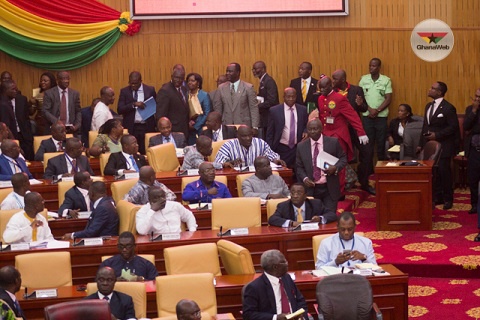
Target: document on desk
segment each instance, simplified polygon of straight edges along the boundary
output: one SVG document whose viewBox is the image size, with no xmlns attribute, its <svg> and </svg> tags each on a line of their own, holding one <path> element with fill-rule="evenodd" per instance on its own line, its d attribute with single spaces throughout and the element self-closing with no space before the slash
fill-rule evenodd
<svg viewBox="0 0 480 320">
<path fill-rule="evenodd" d="M 156 102 L 153 96 L 148 99 L 144 101 L 145 107 L 144 109 L 137 108 L 137 110 L 144 121 L 145 120 L 146 120 L 152 116 L 156 113 Z"/>
<path fill-rule="evenodd" d="M 30 242 L 30 248 L 42 248 L 53 249 L 64 248 L 68 248 L 70 247 L 70 243 L 69 241 L 65 241 L 51 240 L 47 241 L 43 240 L 44 241 L 34 241 Z"/>
</svg>

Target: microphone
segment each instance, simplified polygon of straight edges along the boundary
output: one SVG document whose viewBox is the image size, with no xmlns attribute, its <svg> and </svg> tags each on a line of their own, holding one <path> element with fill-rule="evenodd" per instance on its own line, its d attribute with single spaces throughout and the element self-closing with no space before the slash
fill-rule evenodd
<svg viewBox="0 0 480 320">
<path fill-rule="evenodd" d="M 151 232 L 150 241 L 153 241 L 154 232 L 152 230 Z"/>
<path fill-rule="evenodd" d="M 223 237 L 223 232 L 222 234 L 223 226 L 220 226 L 220 230 L 218 234 L 217 235 L 217 236 L 222 237 Z"/>
<path fill-rule="evenodd" d="M 3 242 L 0 241 L 0 252 L 4 251 L 3 250 Z"/>
<path fill-rule="evenodd" d="M 24 298 L 27 299 L 28 299 L 28 289 L 29 288 L 25 287 L 24 292 Z"/>
</svg>

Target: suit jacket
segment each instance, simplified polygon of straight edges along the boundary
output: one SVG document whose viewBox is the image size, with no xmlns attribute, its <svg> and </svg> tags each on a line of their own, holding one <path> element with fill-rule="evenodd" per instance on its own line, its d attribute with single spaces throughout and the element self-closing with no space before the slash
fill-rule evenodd
<svg viewBox="0 0 480 320">
<path fill-rule="evenodd" d="M 113 203 L 113 199 L 110 197 L 103 197 L 92 212 L 86 227 L 83 231 L 75 232 L 74 235 L 75 238 L 85 238 L 107 236 L 117 236 L 118 234 L 119 218 L 117 213 L 116 208 Z"/>
<path fill-rule="evenodd" d="M 81 124 L 81 140 L 85 147 L 89 147 L 89 132 L 91 129 L 91 121 L 93 116 L 93 112 L 91 110 L 90 106 L 81 109 L 81 115 L 82 119 Z"/>
<path fill-rule="evenodd" d="M 212 107 L 211 105 L 212 103 L 208 94 L 208 93 L 200 89 L 197 96 L 199 100 L 203 113 L 196 118 L 195 123 L 193 126 L 194 127 L 196 132 L 194 133 L 200 133 L 202 128 L 205 124 L 208 113 L 211 111 Z"/>
<path fill-rule="evenodd" d="M 127 162 L 122 152 L 117 152 L 111 154 L 105 167 L 104 172 L 105 175 L 116 175 L 117 171 L 123 169 L 125 170 L 130 168 L 127 168 Z M 146 160 L 144 156 L 139 154 L 134 154 L 136 155 L 133 155 L 136 163 L 139 169 L 140 167 L 147 165 Z"/>
<path fill-rule="evenodd" d="M 49 160 L 44 174 L 44 179 L 52 179 L 60 174 L 64 174 L 68 173 L 67 160 L 64 153 L 54 157 Z M 89 171 L 90 175 L 94 175 L 87 157 L 81 154 L 77 159 L 77 163 L 76 164 L 79 171 Z"/>
<path fill-rule="evenodd" d="M 156 101 L 157 106 L 156 117 L 157 120 L 162 117 L 166 117 L 172 122 L 172 132 L 180 132 L 184 133 L 186 139 L 188 139 L 189 129 L 189 114 L 190 114 L 188 102 L 188 94 L 187 89 L 183 86 L 180 88 L 183 93 L 184 100 L 171 81 L 164 84 L 157 94 Z"/>
<path fill-rule="evenodd" d="M 30 108 L 27 98 L 21 94 L 17 94 L 15 98 L 15 115 L 10 102 L 7 97 L 1 95 L 0 102 L 0 121 L 5 123 L 12 133 L 16 139 L 28 141 L 29 143 L 33 143 L 33 137 L 31 129 L 31 125 L 29 116 Z M 18 125 L 20 129 L 21 135 L 19 133 L 16 126 L 15 119 L 16 118 Z"/>
<path fill-rule="evenodd" d="M 262 273 L 262 275 L 245 286 L 243 294 L 243 320 L 272 320 L 273 315 L 277 314 L 275 298 L 272 286 L 266 275 Z M 281 277 L 287 295 L 291 306 L 292 312 L 294 312 L 302 308 L 306 311 L 305 318 L 308 312 L 306 301 L 301 293 L 298 289 L 288 273 Z"/>
<path fill-rule="evenodd" d="M 133 107 L 133 103 L 135 102 L 133 98 L 133 93 L 130 87 L 128 86 L 121 89 L 118 104 L 117 110 L 119 114 L 123 116 L 123 127 L 129 130 L 129 132 L 134 133 L 134 127 L 136 108 Z M 154 87 L 142 83 L 144 94 L 144 101 L 152 97 L 156 100 L 156 92 Z M 146 132 L 155 132 L 155 117 L 151 117 L 146 120 Z"/>
<path fill-rule="evenodd" d="M 260 83 L 258 95 L 264 98 L 264 102 L 258 104 L 259 113 L 260 115 L 260 127 L 267 127 L 268 123 L 269 113 L 270 108 L 278 104 L 279 104 L 278 89 L 275 80 L 269 75 L 266 73 Z"/>
<path fill-rule="evenodd" d="M 296 103 L 299 104 L 304 105 L 306 106 L 308 102 L 313 102 L 316 106 L 318 101 L 318 97 L 313 94 L 316 93 L 317 89 L 317 84 L 318 80 L 312 77 L 311 80 L 310 86 L 308 90 L 306 99 L 304 102 L 303 97 L 301 91 L 302 82 L 300 77 L 298 78 L 292 79 L 289 86 L 290 87 L 294 88 L 296 90 L 297 96 Z"/>
<path fill-rule="evenodd" d="M 267 130 L 266 141 L 271 147 L 274 151 L 278 148 L 282 134 L 285 123 L 284 104 L 280 104 L 271 108 L 270 111 L 269 120 Z M 305 131 L 308 120 L 308 116 L 307 109 L 304 105 L 295 104 L 297 112 L 297 143 L 302 141 L 302 135 Z"/>
<path fill-rule="evenodd" d="M 470 148 L 472 137 L 475 134 L 480 134 L 479 112 L 475 113 L 472 112 L 472 107 L 471 105 L 466 108 L 464 123 L 463 124 L 463 128 L 465 136 L 464 147 L 465 152 L 465 156 L 468 158 L 470 152 Z"/>
<path fill-rule="evenodd" d="M 459 139 L 460 135 L 459 130 L 459 125 L 456 110 L 456 108 L 444 98 L 433 115 L 431 122 L 429 124 L 426 117 L 428 117 L 427 113 L 432 103 L 428 103 L 425 107 L 424 120 L 422 131 L 422 136 L 420 140 L 420 146 L 424 146 L 427 141 L 423 135 L 425 133 L 434 131 L 436 138 L 435 140 L 441 143 L 442 149 L 441 158 L 449 158 L 456 155 L 459 144 Z"/>
<path fill-rule="evenodd" d="M 1 289 L 0 290 L 0 299 L 2 299 L 14 312 L 16 317 L 23 318 L 25 319 L 24 315 L 22 311 L 23 310 L 17 310 L 17 309 L 14 302 L 6 291 L 7 290 Z"/>
<path fill-rule="evenodd" d="M 231 82 L 227 82 L 222 84 L 218 87 L 219 93 L 213 102 L 214 107 L 214 111 L 221 112 L 223 124 L 245 124 L 252 127 L 259 127 L 260 123 L 259 114 L 257 103 L 256 95 L 252 84 L 242 81 L 240 81 L 237 92 L 234 95 L 232 101 L 232 95 L 230 90 Z"/>
<path fill-rule="evenodd" d="M 35 155 L 34 161 L 43 161 L 44 155 L 44 153 L 49 153 L 58 152 L 57 149 L 58 145 L 57 147 L 51 137 L 48 139 L 42 140 L 40 146 Z M 64 147 L 66 143 L 66 141 L 62 141 L 62 146 Z"/>
<path fill-rule="evenodd" d="M 14 173 L 11 168 L 10 166 L 10 162 L 2 153 L 0 156 L 0 181 L 10 181 L 12 176 Z M 17 157 L 17 162 L 22 172 L 28 173 L 27 174 L 30 180 L 34 178 L 28 169 L 24 159 Z"/>
<path fill-rule="evenodd" d="M 322 216 L 326 219 L 326 223 L 332 222 L 337 220 L 337 214 L 324 206 L 321 200 L 317 199 L 308 199 L 308 197 L 305 201 L 305 220 L 311 220 L 313 216 Z M 279 203 L 274 214 L 269 218 L 268 223 L 274 226 L 282 227 L 286 220 L 296 221 L 294 208 L 291 200 Z"/>
<path fill-rule="evenodd" d="M 59 92 L 58 85 L 45 91 L 43 102 L 43 109 L 44 115 L 50 125 L 56 122 L 60 117 L 61 98 Z M 79 92 L 73 89 L 68 88 L 68 108 L 69 122 L 75 126 L 77 130 L 81 128 L 81 115 L 80 96 Z"/>
<path fill-rule="evenodd" d="M 346 97 L 350 104 L 353 108 L 358 114 L 361 120 L 362 116 L 362 113 L 368 110 L 368 105 L 365 99 L 364 92 L 362 88 L 358 86 L 348 83 L 349 89 L 348 87 L 348 92 Z M 356 140 L 358 140 L 358 136 L 357 133 L 353 127 L 349 123 L 349 130 L 352 141 L 355 140 L 354 145 L 357 145 Z M 357 105 L 355 100 L 357 95 L 363 98 L 363 104 L 360 106 Z M 336 90 L 335 88 L 336 92 L 338 92 L 337 88 Z"/>
<path fill-rule="evenodd" d="M 309 177 L 312 181 L 314 180 L 313 175 L 312 152 L 311 147 L 311 139 L 304 140 L 297 145 L 296 164 L 296 170 L 297 180 L 303 182 L 306 177 Z M 337 138 L 323 135 L 323 150 L 339 159 L 339 160 L 335 165 L 338 169 L 338 171 L 342 170 L 346 165 L 347 161 L 345 153 L 340 144 Z M 338 200 L 341 196 L 339 179 L 338 175 L 327 175 L 327 188 L 330 195 L 334 200 Z M 307 195 L 313 195 L 313 188 L 307 188 Z"/>
<path fill-rule="evenodd" d="M 186 145 L 185 135 L 181 132 L 171 132 L 172 136 L 175 142 L 176 147 L 179 148 L 184 148 Z M 163 144 L 162 134 L 158 134 L 150 138 L 148 147 L 150 147 L 158 145 Z"/>
<path fill-rule="evenodd" d="M 232 126 L 230 126 L 222 125 L 222 132 L 223 140 L 232 139 L 236 138 L 237 136 L 237 131 L 236 127 Z M 206 129 L 202 131 L 201 135 L 205 135 L 212 139 L 213 139 L 213 134 L 212 130 L 208 129 Z"/>
<path fill-rule="evenodd" d="M 133 301 L 132 297 L 126 294 L 114 290 L 111 299 L 109 302 L 111 313 L 118 319 L 124 319 L 135 318 L 135 313 Z M 99 299 L 98 292 L 96 292 L 84 298 L 86 299 Z"/>
<path fill-rule="evenodd" d="M 79 191 L 77 186 L 74 186 L 65 193 L 65 199 L 63 203 L 61 205 L 58 211 L 59 216 L 62 216 L 65 209 L 69 209 L 73 210 L 80 209 L 80 211 L 87 211 L 87 205 L 85 201 L 85 199 L 80 191 Z"/>
</svg>

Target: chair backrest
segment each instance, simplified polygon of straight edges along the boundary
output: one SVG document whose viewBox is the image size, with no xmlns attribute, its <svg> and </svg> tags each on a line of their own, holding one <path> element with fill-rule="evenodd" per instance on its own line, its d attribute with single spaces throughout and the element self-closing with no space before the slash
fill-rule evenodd
<svg viewBox="0 0 480 320">
<path fill-rule="evenodd" d="M 107 320 L 111 320 L 111 313 L 109 304 L 106 300 L 92 299 L 87 300 L 81 299 L 47 306 L 44 310 L 46 320 L 69 320 L 84 319 Z"/>
<path fill-rule="evenodd" d="M 153 264 L 155 265 L 155 255 L 151 254 L 138 254 L 138 256 L 143 258 L 147 260 Z M 111 258 L 113 256 L 107 255 L 109 256 L 102 256 L 101 259 L 102 262 L 106 260 L 107 259 Z"/>
<path fill-rule="evenodd" d="M 141 282 L 123 282 L 117 281 L 114 286 L 114 290 L 131 296 L 134 304 L 135 314 L 136 318 L 146 318 L 147 301 L 145 283 Z M 97 282 L 87 283 L 87 294 L 89 295 L 94 293 L 98 291 Z"/>
<path fill-rule="evenodd" d="M 136 235 L 136 215 L 137 211 L 142 207 L 131 203 L 124 200 L 120 200 L 117 202 L 117 210 L 119 218 L 119 234 L 126 231 L 129 231 Z"/>
<path fill-rule="evenodd" d="M 23 211 L 23 209 L 12 209 L 10 210 L 0 210 L 0 241 L 5 242 L 3 238 L 3 234 L 9 221 L 12 216 L 18 212 Z M 43 209 L 45 210 L 41 214 L 46 218 L 44 219 L 48 219 L 47 213 L 47 209 Z"/>
<path fill-rule="evenodd" d="M 114 199 L 115 203 L 117 203 L 124 198 L 124 197 L 132 188 L 138 181 L 138 179 L 129 179 L 127 180 L 123 180 L 117 181 L 112 183 L 110 188 L 112 193 L 112 198 Z"/>
<path fill-rule="evenodd" d="M 177 170 L 180 165 L 177 157 L 174 145 L 171 143 L 166 143 L 168 144 L 163 144 L 148 148 L 147 153 L 148 160 L 151 166 L 154 168 L 155 172 L 169 171 L 173 171 Z"/>
<path fill-rule="evenodd" d="M 52 135 L 44 135 L 42 136 L 34 136 L 33 146 L 34 150 L 34 154 L 37 152 L 40 146 L 42 141 L 45 140 L 52 138 Z M 74 137 L 73 136 L 73 134 L 66 134 L 66 139 Z"/>
<path fill-rule="evenodd" d="M 208 272 L 217 276 L 221 275 L 217 246 L 215 243 L 203 243 L 197 244 L 165 248 L 163 252 L 165 261 L 166 273 L 169 275 L 193 273 L 201 273 Z"/>
<path fill-rule="evenodd" d="M 271 199 L 267 200 L 266 204 L 267 220 L 274 214 L 277 208 L 278 204 L 289 200 L 286 198 L 282 198 L 280 199 Z"/>
<path fill-rule="evenodd" d="M 333 320 L 354 319 L 365 320 L 373 318 L 371 312 L 373 304 L 373 296 L 371 286 L 369 282 L 364 276 L 351 274 L 338 274 L 325 277 L 319 281 L 316 287 L 316 295 L 319 312 L 323 314 L 324 318 Z"/>
<path fill-rule="evenodd" d="M 225 230 L 232 228 L 257 227 L 261 226 L 261 203 L 260 198 L 252 197 L 250 198 L 239 198 L 217 199 L 212 199 L 212 230 L 219 230 L 221 226 Z"/>
<path fill-rule="evenodd" d="M 223 266 L 229 275 L 250 274 L 255 274 L 255 271 L 252 258 L 249 250 L 242 246 L 230 241 L 221 239 L 217 243 L 218 252 L 219 252 Z"/>
<path fill-rule="evenodd" d="M 50 159 L 54 157 L 65 153 L 63 152 L 54 152 L 50 153 L 44 153 L 43 164 L 44 170 L 44 172 L 48 164 L 49 159 Z"/>
<path fill-rule="evenodd" d="M 74 182 L 75 181 L 60 181 L 58 184 L 58 203 L 60 207 L 63 203 L 65 199 L 65 193 L 75 185 Z"/>
<path fill-rule="evenodd" d="M 317 235 L 312 237 L 312 248 L 314 260 L 314 264 L 316 264 L 317 260 L 317 254 L 321 243 L 324 239 L 333 235 L 334 234 L 320 234 L 322 235 Z M 355 234 L 360 236 L 364 236 L 364 233 L 362 232 L 355 232 Z"/>
<path fill-rule="evenodd" d="M 39 253 L 34 253 L 15 255 L 15 266 L 22 276 L 22 287 L 41 288 L 53 288 L 72 285 L 72 270 L 71 265 L 70 252 L 43 252 Z"/>
<path fill-rule="evenodd" d="M 150 132 L 145 134 L 145 146 L 148 150 L 149 144 L 149 142 L 150 138 L 161 133 L 157 132 Z"/>
<path fill-rule="evenodd" d="M 100 132 L 96 131 L 90 130 L 88 135 L 89 147 L 90 149 L 93 145 L 93 144 L 99 133 Z"/>
<path fill-rule="evenodd" d="M 236 176 L 236 183 L 237 187 L 238 197 L 244 197 L 242 187 L 243 182 L 254 174 L 255 173 L 247 173 L 245 174 L 241 174 Z M 279 175 L 278 171 L 273 171 L 272 174 Z"/>
<path fill-rule="evenodd" d="M 407 123 L 407 124 L 404 130 L 403 141 L 401 146 L 399 158 L 402 160 L 416 159 L 416 149 L 420 142 L 421 134 L 423 126 L 423 117 L 418 116 L 414 115 L 411 122 Z"/>
<path fill-rule="evenodd" d="M 227 140 L 222 140 L 214 142 L 212 142 L 212 153 L 209 157 L 208 155 L 208 160 L 209 162 L 213 162 L 215 158 L 217 153 L 220 148 L 226 141 L 231 140 L 229 139 Z"/>
<path fill-rule="evenodd" d="M 434 160 L 436 164 L 441 155 L 441 143 L 437 141 L 432 140 L 427 142 L 424 146 L 423 150 L 421 152 L 420 156 L 420 160 Z"/>
<path fill-rule="evenodd" d="M 156 296 L 158 317 L 172 316 L 176 314 L 175 307 L 178 301 L 182 299 L 188 299 L 193 300 L 199 305 L 201 312 L 206 312 L 213 317 L 217 315 L 217 303 L 214 282 L 214 275 L 211 273 L 197 273 L 193 274 L 171 275 L 156 277 Z"/>
<path fill-rule="evenodd" d="M 0 203 L 3 202 L 3 201 L 8 195 L 9 194 L 13 191 L 13 188 L 11 187 L 9 188 L 1 188 L 0 191 Z"/>
<path fill-rule="evenodd" d="M 104 176 L 104 170 L 109 158 L 111 153 L 109 152 L 105 153 L 100 154 L 99 159 L 99 163 L 100 167 L 101 175 Z"/>
</svg>

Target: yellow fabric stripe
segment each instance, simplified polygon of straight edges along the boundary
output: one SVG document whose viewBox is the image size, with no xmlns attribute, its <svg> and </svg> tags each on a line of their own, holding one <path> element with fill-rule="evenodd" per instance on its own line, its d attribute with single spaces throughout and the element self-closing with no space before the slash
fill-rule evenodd
<svg viewBox="0 0 480 320">
<path fill-rule="evenodd" d="M 37 228 L 32 228 L 32 241 L 37 241 Z M 26 212 L 24 212 L 25 219 L 26 217 L 30 223 L 31 224 L 35 219 L 36 218 L 32 218 L 28 216 Z"/>
<path fill-rule="evenodd" d="M 5 0 L 0 0 L 0 25 L 18 34 L 38 40 L 52 42 L 78 42 L 87 40 L 98 37 L 118 27 L 118 20 L 95 23 L 83 24 L 67 24 L 48 20 L 30 13 L 13 5 Z"/>
</svg>

